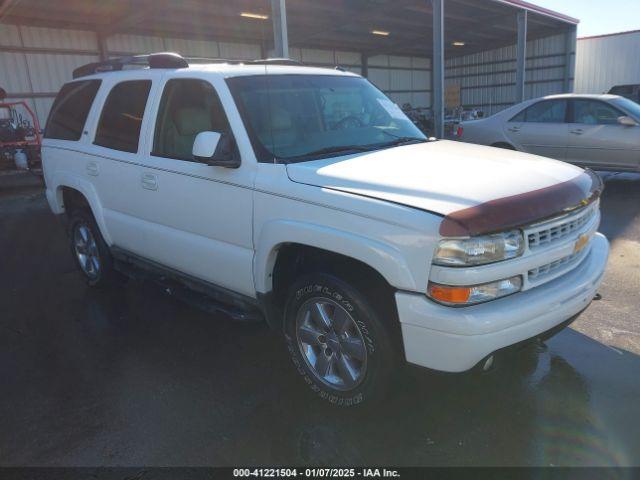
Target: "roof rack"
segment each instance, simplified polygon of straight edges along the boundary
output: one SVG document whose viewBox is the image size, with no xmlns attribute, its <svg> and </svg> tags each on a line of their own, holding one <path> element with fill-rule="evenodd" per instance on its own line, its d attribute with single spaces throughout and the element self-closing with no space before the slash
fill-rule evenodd
<svg viewBox="0 0 640 480">
<path fill-rule="evenodd" d="M 199 64 L 225 64 L 244 65 L 279 65 L 300 66 L 304 66 L 303 63 L 293 59 L 287 58 L 273 58 L 249 60 L 245 59 L 230 59 L 216 58 L 194 57 L 186 57 L 185 59 L 188 63 Z"/>
<path fill-rule="evenodd" d="M 161 53 L 155 53 L 147 55 L 139 55 L 123 57 L 99 62 L 90 63 L 77 68 L 73 72 L 73 79 L 101 72 L 116 71 L 122 70 L 126 66 L 131 65 L 146 66 L 153 69 L 160 68 L 186 68 L 190 65 L 181 55 L 169 52 L 163 52 Z"/>
<path fill-rule="evenodd" d="M 229 64 L 262 65 L 279 65 L 304 66 L 301 62 L 287 58 L 273 58 L 253 60 L 212 58 L 188 57 L 184 57 L 179 54 L 170 52 L 163 52 L 144 55 L 136 55 L 112 59 L 100 62 L 95 62 L 87 64 L 77 68 L 73 72 L 73 79 L 97 73 L 123 70 L 125 66 L 136 66 L 147 67 L 152 69 L 173 68 L 188 68 L 190 64 L 200 64 L 213 63 L 220 64 L 225 63 Z"/>
</svg>

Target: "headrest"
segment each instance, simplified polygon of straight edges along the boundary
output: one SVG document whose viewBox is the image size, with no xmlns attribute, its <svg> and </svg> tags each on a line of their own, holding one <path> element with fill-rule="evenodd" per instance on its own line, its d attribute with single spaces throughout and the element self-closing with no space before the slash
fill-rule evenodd
<svg viewBox="0 0 640 480">
<path fill-rule="evenodd" d="M 190 136 L 205 131 L 211 131 L 212 126 L 210 114 L 207 109 L 199 107 L 186 107 L 176 111 L 173 116 L 174 124 L 180 136 Z"/>
<path fill-rule="evenodd" d="M 276 131 L 287 130 L 291 129 L 293 126 L 293 122 L 290 113 L 286 110 L 280 107 L 276 107 L 271 109 L 271 119 L 270 117 L 271 128 Z"/>
</svg>

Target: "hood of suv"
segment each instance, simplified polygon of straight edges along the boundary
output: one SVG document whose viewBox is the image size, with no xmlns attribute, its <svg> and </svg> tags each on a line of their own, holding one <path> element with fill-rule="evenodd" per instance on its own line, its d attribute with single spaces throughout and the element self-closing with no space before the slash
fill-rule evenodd
<svg viewBox="0 0 640 480">
<path fill-rule="evenodd" d="M 574 206 L 592 196 L 597 181 L 581 169 L 566 163 L 513 151 L 449 141 L 437 141 L 410 145 L 328 159 L 324 159 L 287 165 L 287 172 L 292 181 L 389 201 L 448 216 L 471 216 L 500 214 L 515 217 L 506 210 L 518 204 L 523 211 L 508 223 L 535 220 Z M 545 204 L 543 209 L 535 202 Z M 500 208 L 496 210 L 496 202 Z"/>
</svg>

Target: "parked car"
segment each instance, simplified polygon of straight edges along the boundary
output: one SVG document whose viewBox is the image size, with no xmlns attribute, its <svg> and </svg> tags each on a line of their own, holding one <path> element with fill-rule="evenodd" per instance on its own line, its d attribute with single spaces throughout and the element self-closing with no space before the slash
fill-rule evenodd
<svg viewBox="0 0 640 480">
<path fill-rule="evenodd" d="M 354 405 L 384 393 L 404 362 L 450 373 L 490 367 L 504 348 L 556 332 L 587 308 L 600 285 L 608 256 L 608 241 L 598 232 L 601 183 L 595 174 L 564 163 L 525 154 L 448 141 L 429 141 L 393 102 L 361 76 L 342 71 L 268 63 L 190 65 L 181 57 L 164 53 L 82 67 L 58 94 L 47 123 L 43 151 L 47 198 L 53 212 L 68 220 L 71 251 L 89 286 L 102 287 L 119 281 L 121 274 L 147 277 L 192 294 L 235 319 L 261 318 L 285 337 L 293 363 L 308 385 L 323 399 L 340 406 Z M 144 61 L 150 68 L 122 69 L 124 64 Z"/>
<path fill-rule="evenodd" d="M 462 141 L 516 150 L 561 160 L 577 165 L 594 169 L 620 171 L 640 171 L 640 105 L 626 98 L 610 95 L 588 95 L 566 94 L 545 97 L 526 101 L 502 111 L 486 119 L 463 122 L 457 134 Z"/>
<path fill-rule="evenodd" d="M 640 84 L 631 84 L 627 85 L 619 85 L 612 87 L 608 93 L 614 95 L 622 96 L 631 100 L 637 103 L 640 103 Z"/>
</svg>

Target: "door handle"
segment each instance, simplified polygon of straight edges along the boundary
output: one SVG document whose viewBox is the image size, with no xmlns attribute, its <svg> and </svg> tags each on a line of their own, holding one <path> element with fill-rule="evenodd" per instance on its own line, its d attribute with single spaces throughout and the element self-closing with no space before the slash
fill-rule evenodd
<svg viewBox="0 0 640 480">
<path fill-rule="evenodd" d="M 518 127 L 511 127 L 507 129 L 509 130 L 508 131 L 512 132 L 516 132 L 516 133 L 520 131 L 520 128 Z"/>
<path fill-rule="evenodd" d="M 158 188 L 158 184 L 157 177 L 155 174 L 149 173 L 144 173 L 142 176 L 141 181 L 142 187 L 149 190 L 157 190 Z"/>
<path fill-rule="evenodd" d="M 98 176 L 99 174 L 99 168 L 96 162 L 89 162 L 86 166 L 86 170 L 88 175 L 94 176 Z"/>
<path fill-rule="evenodd" d="M 583 134 L 583 130 L 581 129 L 573 129 L 575 130 L 571 130 L 570 133 L 577 135 L 581 135 Z"/>
</svg>

